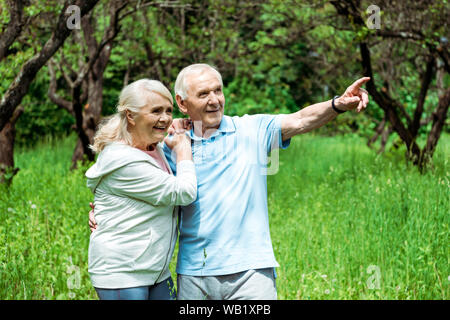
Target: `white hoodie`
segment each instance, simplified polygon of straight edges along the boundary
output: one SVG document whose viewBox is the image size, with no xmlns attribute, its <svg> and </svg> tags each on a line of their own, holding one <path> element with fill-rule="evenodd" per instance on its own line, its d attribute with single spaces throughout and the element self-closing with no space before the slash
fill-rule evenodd
<svg viewBox="0 0 450 320">
<path fill-rule="evenodd" d="M 170 277 L 169 265 L 177 237 L 176 223 L 178 212 L 178 205 L 188 205 L 197 198 L 197 183 L 193 161 L 180 161 L 177 165 L 177 176 L 169 174 L 161 169 L 155 159 L 140 150 L 121 143 L 114 143 L 105 147 L 99 155 L 96 163 L 86 172 L 87 184 L 94 194 L 95 207 L 94 211 L 97 229 L 91 233 L 89 249 L 89 263 L 88 270 L 94 287 L 98 288 L 113 289 L 152 285 Z M 157 145 L 157 149 L 169 169 L 170 167 L 161 149 L 161 145 Z"/>
</svg>

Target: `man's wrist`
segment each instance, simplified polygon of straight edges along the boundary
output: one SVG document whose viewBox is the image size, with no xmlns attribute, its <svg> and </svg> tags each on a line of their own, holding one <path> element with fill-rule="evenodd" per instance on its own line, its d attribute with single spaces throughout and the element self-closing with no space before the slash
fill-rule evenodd
<svg viewBox="0 0 450 320">
<path fill-rule="evenodd" d="M 342 110 L 337 108 L 336 105 L 336 101 L 339 97 L 340 96 L 335 96 L 332 100 L 332 108 L 336 113 L 340 114 L 346 112 L 346 110 Z"/>
</svg>

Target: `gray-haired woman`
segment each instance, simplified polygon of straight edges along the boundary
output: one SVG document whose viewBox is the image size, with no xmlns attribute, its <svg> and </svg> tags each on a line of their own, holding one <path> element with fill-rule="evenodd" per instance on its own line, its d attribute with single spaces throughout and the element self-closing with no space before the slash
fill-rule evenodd
<svg viewBox="0 0 450 320">
<path fill-rule="evenodd" d="M 164 137 L 172 121 L 173 100 L 169 91 L 161 82 L 154 80 L 142 79 L 128 85 L 121 91 L 117 112 L 100 127 L 94 138 L 93 150 L 99 153 L 97 161 L 86 173 L 88 186 L 95 195 L 95 219 L 98 227 L 91 234 L 89 249 L 89 274 L 100 299 L 175 299 L 175 294 L 169 268 L 177 236 L 176 228 L 177 206 L 190 204 L 196 199 L 197 186 L 190 139 L 183 133 L 175 133 L 171 139 Z M 175 152 L 177 160 L 177 177 L 173 175 L 159 143 L 165 139 L 166 144 Z"/>
</svg>

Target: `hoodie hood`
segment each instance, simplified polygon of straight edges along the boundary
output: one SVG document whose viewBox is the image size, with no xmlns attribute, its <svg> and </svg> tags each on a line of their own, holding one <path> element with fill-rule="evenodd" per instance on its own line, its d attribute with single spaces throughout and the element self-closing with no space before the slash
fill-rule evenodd
<svg viewBox="0 0 450 320">
<path fill-rule="evenodd" d="M 87 185 L 94 194 L 96 188 L 101 181 L 103 177 L 118 169 L 131 163 L 144 161 L 152 164 L 158 166 L 157 162 L 150 156 L 138 149 L 122 143 L 113 143 L 106 146 L 99 154 L 96 163 L 88 169 L 86 173 L 87 181 Z M 157 146 L 158 151 L 161 152 L 159 143 Z"/>
</svg>

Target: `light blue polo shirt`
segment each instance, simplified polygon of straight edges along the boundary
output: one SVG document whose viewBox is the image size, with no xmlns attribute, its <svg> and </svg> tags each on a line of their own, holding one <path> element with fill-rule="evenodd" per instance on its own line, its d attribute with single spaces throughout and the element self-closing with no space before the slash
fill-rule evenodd
<svg viewBox="0 0 450 320">
<path fill-rule="evenodd" d="M 267 197 L 267 174 L 275 174 L 278 168 L 278 148 L 286 148 L 291 140 L 282 142 L 281 133 L 281 115 L 246 115 L 241 117 L 223 116 L 220 126 L 210 138 L 206 139 L 195 136 L 192 129 L 188 134 L 192 140 L 193 157 L 198 181 L 198 193 L 196 201 L 188 206 L 181 207 L 179 226 L 179 249 L 176 270 L 178 274 L 197 276 L 210 276 L 231 274 L 247 270 L 279 266 L 274 256 L 269 229 Z M 164 145 L 164 151 L 172 170 L 176 173 L 176 160 L 168 147 Z"/>
</svg>

